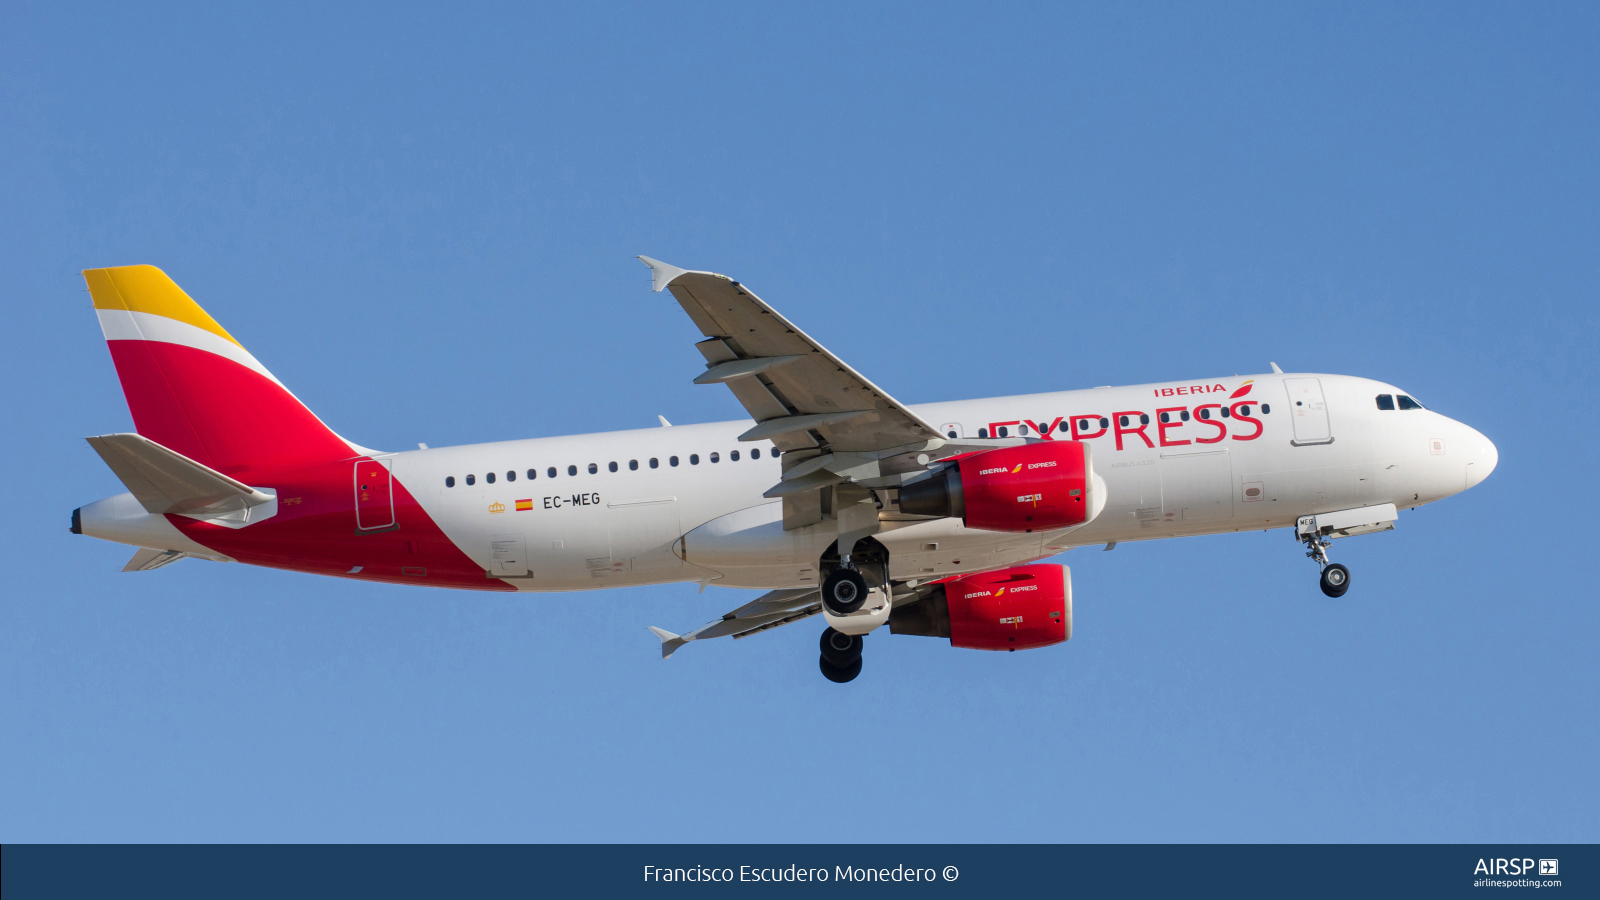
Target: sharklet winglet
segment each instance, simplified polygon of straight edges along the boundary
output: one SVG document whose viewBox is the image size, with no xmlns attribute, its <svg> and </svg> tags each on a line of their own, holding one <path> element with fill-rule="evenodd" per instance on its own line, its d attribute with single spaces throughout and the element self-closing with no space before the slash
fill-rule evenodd
<svg viewBox="0 0 1600 900">
<path fill-rule="evenodd" d="M 662 659 L 668 659 L 679 648 L 690 641 L 679 635 L 655 626 L 646 627 L 661 640 L 662 654 Z"/>
<path fill-rule="evenodd" d="M 650 268 L 652 273 L 652 291 L 659 292 L 675 279 L 681 275 L 688 273 L 689 271 L 640 254 L 638 258 Z"/>
</svg>

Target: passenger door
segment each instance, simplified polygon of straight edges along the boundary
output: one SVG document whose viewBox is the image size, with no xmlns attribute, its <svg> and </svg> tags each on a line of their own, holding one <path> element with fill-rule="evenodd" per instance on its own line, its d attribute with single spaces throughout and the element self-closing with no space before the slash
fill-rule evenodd
<svg viewBox="0 0 1600 900">
<path fill-rule="evenodd" d="M 1332 443 L 1333 439 L 1327 407 L 1319 378 L 1287 378 L 1284 382 L 1287 391 L 1294 435 L 1292 442 L 1295 446 Z"/>
<path fill-rule="evenodd" d="M 357 527 L 360 531 L 382 530 L 396 527 L 391 482 L 390 460 L 364 460 L 354 464 L 353 473 Z"/>
</svg>

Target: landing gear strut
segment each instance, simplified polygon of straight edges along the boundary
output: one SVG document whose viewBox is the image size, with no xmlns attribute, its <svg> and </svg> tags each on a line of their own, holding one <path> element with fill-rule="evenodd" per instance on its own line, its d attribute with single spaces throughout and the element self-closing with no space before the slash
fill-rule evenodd
<svg viewBox="0 0 1600 900">
<path fill-rule="evenodd" d="M 846 635 L 829 627 L 821 634 L 820 645 L 821 654 L 819 665 L 822 673 L 828 680 L 838 683 L 845 683 L 851 681 L 858 676 L 862 668 L 862 651 L 865 639 L 859 635 Z"/>
<path fill-rule="evenodd" d="M 1342 597 L 1350 587 L 1350 572 L 1345 565 L 1329 562 L 1327 550 L 1331 543 L 1329 539 L 1314 533 L 1300 535 L 1300 539 L 1308 546 L 1307 556 L 1313 559 L 1322 569 L 1319 585 L 1323 593 L 1330 598 Z"/>
</svg>

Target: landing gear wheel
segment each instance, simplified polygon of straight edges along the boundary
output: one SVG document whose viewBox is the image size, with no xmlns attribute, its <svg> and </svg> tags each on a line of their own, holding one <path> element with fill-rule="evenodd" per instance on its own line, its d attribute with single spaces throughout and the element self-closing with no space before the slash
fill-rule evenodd
<svg viewBox="0 0 1600 900">
<path fill-rule="evenodd" d="M 859 656 L 848 666 L 835 666 L 824 657 L 819 660 L 820 669 L 823 675 L 829 680 L 836 683 L 846 683 L 852 681 L 860 674 L 862 667 L 862 660 Z"/>
<path fill-rule="evenodd" d="M 1330 564 L 1323 569 L 1320 580 L 1320 587 L 1323 593 L 1329 597 L 1334 598 L 1342 597 L 1348 589 L 1350 582 L 1350 574 L 1348 568 L 1341 564 Z"/>
<path fill-rule="evenodd" d="M 821 632 L 820 647 L 822 660 L 836 667 L 846 667 L 860 660 L 864 643 L 863 637 L 859 635 L 846 635 L 830 627 Z"/>
<path fill-rule="evenodd" d="M 838 568 L 825 579 L 822 588 L 823 603 L 832 614 L 842 616 L 859 610 L 867 600 L 868 590 L 865 578 L 855 569 Z"/>
</svg>

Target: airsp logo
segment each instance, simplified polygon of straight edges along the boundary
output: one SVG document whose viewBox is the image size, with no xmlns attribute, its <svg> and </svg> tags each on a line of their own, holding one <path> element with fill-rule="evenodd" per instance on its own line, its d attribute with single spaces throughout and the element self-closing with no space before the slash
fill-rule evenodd
<svg viewBox="0 0 1600 900">
<path fill-rule="evenodd" d="M 1507 875 L 1518 876 L 1531 873 L 1535 862 L 1532 858 L 1486 859 L 1480 858 L 1474 870 L 1474 875 Z M 1553 876 L 1559 874 L 1558 859 L 1542 859 L 1538 861 L 1539 874 Z"/>
</svg>

